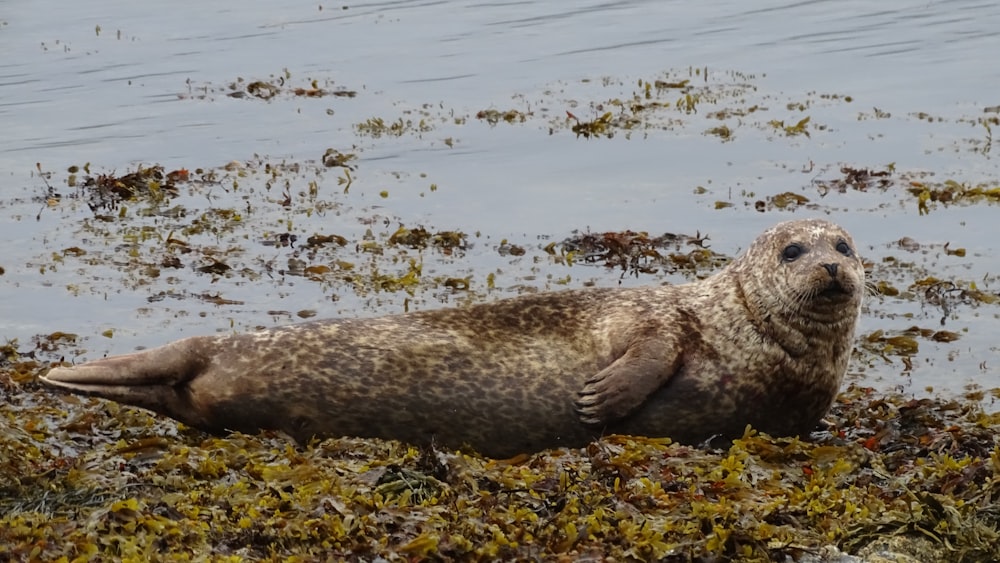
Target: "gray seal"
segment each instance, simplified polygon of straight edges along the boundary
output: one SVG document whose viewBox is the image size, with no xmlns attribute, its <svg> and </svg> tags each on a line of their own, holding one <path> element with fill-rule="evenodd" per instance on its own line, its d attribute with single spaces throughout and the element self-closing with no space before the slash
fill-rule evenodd
<svg viewBox="0 0 1000 563">
<path fill-rule="evenodd" d="M 453 448 L 468 446 L 490 457 L 504 457 L 555 447 L 579 447 L 606 433 L 667 437 L 687 443 L 742 435 L 748 425 L 776 436 L 810 432 L 830 408 L 846 371 L 865 285 L 863 267 L 850 234 L 829 220 L 811 219 L 783 222 L 767 230 L 737 259 L 707 279 L 680 285 L 633 288 L 595 288 L 529 295 L 484 304 L 366 319 L 321 320 L 237 335 L 189 337 L 154 349 L 51 370 L 41 379 L 47 384 L 149 409 L 211 432 L 281 430 L 302 442 L 316 437 L 374 437 Z"/>
</svg>

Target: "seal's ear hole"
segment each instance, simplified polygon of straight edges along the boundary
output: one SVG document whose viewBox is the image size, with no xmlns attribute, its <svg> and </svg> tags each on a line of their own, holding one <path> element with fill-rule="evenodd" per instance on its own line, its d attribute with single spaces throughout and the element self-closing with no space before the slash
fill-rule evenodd
<svg viewBox="0 0 1000 563">
<path fill-rule="evenodd" d="M 841 240 L 836 244 L 836 250 L 840 253 L 846 256 L 852 256 L 853 252 L 850 246 L 845 241 Z"/>
<path fill-rule="evenodd" d="M 805 252 L 804 248 L 798 243 L 794 243 L 785 247 L 782 253 L 782 260 L 788 262 L 794 261 Z"/>
</svg>

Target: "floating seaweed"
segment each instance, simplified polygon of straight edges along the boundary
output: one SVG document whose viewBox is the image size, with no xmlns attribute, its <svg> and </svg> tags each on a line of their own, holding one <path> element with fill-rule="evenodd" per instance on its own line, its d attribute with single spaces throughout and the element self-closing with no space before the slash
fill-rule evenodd
<svg viewBox="0 0 1000 563">
<path fill-rule="evenodd" d="M 510 124 L 517 123 L 523 123 L 534 114 L 530 112 L 523 112 L 519 110 L 514 110 L 500 111 L 492 109 L 477 111 L 476 118 L 485 121 L 491 125 L 495 125 L 502 121 Z"/>
<path fill-rule="evenodd" d="M 219 92 L 232 99 L 256 99 L 268 101 L 280 96 L 310 98 L 336 97 L 345 98 L 355 98 L 358 91 L 341 87 L 334 87 L 329 79 L 322 82 L 316 79 L 308 80 L 304 86 L 294 86 L 290 85 L 292 74 L 286 69 L 279 75 L 273 75 L 265 79 L 248 80 L 240 77 L 228 83 L 224 86 L 216 86 L 211 84 L 195 85 L 188 81 L 188 91 L 177 96 L 181 99 L 206 100 Z"/>
<path fill-rule="evenodd" d="M 672 272 L 679 270 L 696 270 L 700 268 L 718 268 L 728 262 L 728 258 L 703 246 L 708 237 L 698 233 L 694 236 L 666 233 L 654 238 L 643 232 L 623 231 L 599 233 L 581 233 L 562 242 L 561 251 L 571 259 L 589 263 L 599 263 L 610 268 L 619 268 L 624 272 L 633 275 L 657 273 L 658 268 L 665 268 Z"/>
<path fill-rule="evenodd" d="M 162 202 L 178 195 L 177 183 L 189 181 L 189 172 L 183 169 L 170 172 L 165 174 L 163 166 L 156 165 L 149 167 L 139 167 L 136 171 L 120 176 L 112 174 L 100 174 L 96 176 L 85 176 L 81 188 L 86 193 L 86 200 L 91 209 L 96 213 L 100 210 L 110 211 L 116 209 L 124 201 L 143 199 L 156 203 Z"/>
</svg>

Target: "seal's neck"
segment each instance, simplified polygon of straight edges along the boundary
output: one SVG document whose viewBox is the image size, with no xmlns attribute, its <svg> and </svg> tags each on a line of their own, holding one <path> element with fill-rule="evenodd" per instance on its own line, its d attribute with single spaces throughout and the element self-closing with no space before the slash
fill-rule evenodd
<svg viewBox="0 0 1000 563">
<path fill-rule="evenodd" d="M 758 278 L 738 275 L 736 284 L 749 318 L 760 334 L 776 343 L 792 358 L 798 358 L 815 352 L 816 337 L 817 332 L 812 320 L 803 317 L 791 308 L 779 303 L 781 298 L 775 299 L 775 288 L 766 288 L 754 283 Z"/>
</svg>

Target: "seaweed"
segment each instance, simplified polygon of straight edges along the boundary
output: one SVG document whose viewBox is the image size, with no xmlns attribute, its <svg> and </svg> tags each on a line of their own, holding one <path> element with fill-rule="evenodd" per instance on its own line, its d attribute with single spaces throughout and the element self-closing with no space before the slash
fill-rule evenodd
<svg viewBox="0 0 1000 563">
<path fill-rule="evenodd" d="M 963 400 L 915 399 L 852 385 L 841 394 L 822 428 L 805 438 L 770 437 L 748 428 L 743 437 L 719 448 L 678 444 L 666 438 L 606 436 L 581 449 L 556 449 L 495 461 L 472 452 L 413 447 L 390 440 L 343 438 L 296 444 L 275 431 L 214 437 L 140 410 L 98 400 L 50 394 L 31 381 L 15 382 L 6 367 L 0 373 L 0 466 L 0 555 L 9 560 L 76 558 L 177 558 L 278 560 L 328 558 L 356 561 L 376 559 L 489 560 L 613 557 L 620 560 L 706 561 L 711 560 L 767 561 L 846 553 L 905 552 L 924 561 L 979 561 L 999 558 L 996 503 L 1000 494 L 1000 450 L 994 440 L 1000 417 L 986 413 L 975 397 Z M 31 373 L 47 370 L 47 363 L 36 363 Z"/>
</svg>

